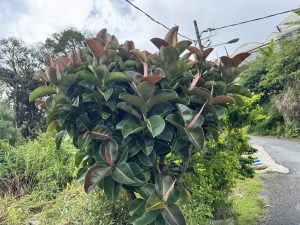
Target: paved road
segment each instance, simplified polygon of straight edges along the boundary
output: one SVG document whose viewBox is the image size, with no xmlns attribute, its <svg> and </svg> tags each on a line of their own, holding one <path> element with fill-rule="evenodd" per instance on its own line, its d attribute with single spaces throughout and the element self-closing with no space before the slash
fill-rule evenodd
<svg viewBox="0 0 300 225">
<path fill-rule="evenodd" d="M 267 200 L 270 206 L 270 219 L 260 224 L 263 225 L 300 225 L 300 142 L 298 141 L 285 140 L 273 138 L 265 137 L 251 136 L 250 143 L 263 147 L 276 162 L 286 167 L 290 170 L 290 174 L 265 174 L 262 178 L 266 188 L 262 194 Z"/>
</svg>

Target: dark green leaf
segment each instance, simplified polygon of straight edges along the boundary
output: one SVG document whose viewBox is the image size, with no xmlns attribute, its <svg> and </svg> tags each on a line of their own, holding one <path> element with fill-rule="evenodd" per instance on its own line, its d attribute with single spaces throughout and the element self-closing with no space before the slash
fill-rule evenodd
<svg viewBox="0 0 300 225">
<path fill-rule="evenodd" d="M 167 207 L 160 210 L 162 215 L 166 222 L 170 225 L 186 225 L 186 223 L 183 215 L 179 207 L 175 204 L 171 204 L 167 206 Z"/>
<path fill-rule="evenodd" d="M 111 96 L 113 92 L 113 88 L 111 88 L 107 89 L 104 93 L 104 98 L 107 102 Z"/>
<path fill-rule="evenodd" d="M 135 183 L 134 179 L 135 179 L 134 175 L 131 169 L 127 163 L 125 162 L 124 162 L 120 164 L 113 170 L 112 174 L 112 178 L 118 182 L 124 184 L 129 184 L 127 185 L 133 184 Z"/>
<path fill-rule="evenodd" d="M 179 115 L 175 114 L 171 114 L 166 117 L 166 121 L 167 121 L 181 131 L 183 131 L 184 128 L 180 121 L 181 121 L 181 119 Z"/>
<path fill-rule="evenodd" d="M 155 185 L 151 183 L 147 183 L 145 184 L 141 187 L 137 189 L 137 191 L 144 199 L 148 199 L 150 195 L 154 192 L 155 192 Z"/>
<path fill-rule="evenodd" d="M 136 86 L 136 91 L 138 95 L 146 101 L 154 95 L 156 88 L 156 86 L 152 84 L 147 81 L 144 81 L 140 83 Z"/>
<path fill-rule="evenodd" d="M 176 92 L 171 90 L 168 90 L 157 94 L 150 98 L 150 99 L 147 105 L 148 107 L 148 111 L 152 109 L 155 106 L 161 103 L 166 102 L 177 99 L 178 97 L 177 93 Z"/>
<path fill-rule="evenodd" d="M 146 204 L 145 200 L 138 198 L 130 202 L 129 209 L 129 214 L 132 218 L 133 216 L 137 217 L 138 215 L 138 217 L 142 215 L 145 211 L 145 204 Z"/>
<path fill-rule="evenodd" d="M 145 208 L 147 210 L 153 210 L 160 209 L 166 207 L 166 205 L 164 201 L 163 203 L 159 197 L 156 192 L 153 192 L 148 199 L 146 203 Z"/>
<path fill-rule="evenodd" d="M 194 117 L 193 112 L 190 108 L 185 105 L 181 104 L 176 104 L 176 105 L 185 124 L 185 126 L 190 123 L 193 119 Z"/>
<path fill-rule="evenodd" d="M 76 119 L 76 125 L 78 130 L 82 132 L 84 132 L 88 130 L 89 128 L 90 122 L 89 118 L 86 114 L 82 114 L 81 116 Z"/>
<path fill-rule="evenodd" d="M 186 131 L 190 141 L 196 147 L 198 151 L 203 152 L 204 150 L 204 139 L 205 141 L 204 133 L 202 127 L 200 127 L 196 126 Z"/>
<path fill-rule="evenodd" d="M 141 98 L 137 96 L 128 94 L 122 94 L 121 96 L 120 94 L 120 99 L 124 100 L 130 104 L 131 104 L 135 106 L 141 110 L 143 112 L 147 111 L 146 110 L 146 102 Z"/>
<path fill-rule="evenodd" d="M 161 134 L 165 127 L 165 122 L 163 118 L 159 115 L 154 115 L 147 119 L 147 126 L 153 137 L 155 137 Z"/>
<path fill-rule="evenodd" d="M 173 191 L 174 187 L 174 182 L 172 178 L 168 175 L 167 175 L 160 173 L 156 175 L 155 180 L 155 186 L 156 192 L 160 198 L 163 202 L 167 202 L 168 199 L 170 195 Z"/>
<path fill-rule="evenodd" d="M 148 211 L 143 214 L 138 218 L 133 221 L 133 225 L 145 225 L 150 223 L 155 220 L 158 214 L 159 214 L 159 210 L 150 210 L 152 211 Z"/>
<path fill-rule="evenodd" d="M 106 176 L 110 173 L 111 169 L 111 167 L 102 167 L 104 166 L 100 164 L 96 164 L 89 168 L 89 169 L 85 177 L 84 188 L 85 192 L 88 193 Z"/>
<path fill-rule="evenodd" d="M 93 139 L 106 140 L 110 140 L 111 138 L 111 134 L 110 130 L 106 127 L 102 125 L 100 125 L 96 126 L 90 133 L 90 135 Z"/>
<path fill-rule="evenodd" d="M 139 125 L 138 123 L 133 120 L 129 119 L 126 119 L 124 123 L 122 129 L 122 134 L 124 138 L 128 137 L 129 135 L 137 133 L 144 129 L 144 128 Z"/>
<path fill-rule="evenodd" d="M 179 58 L 179 54 L 176 48 L 172 47 L 173 46 L 169 46 L 165 47 L 163 45 L 160 49 L 159 54 L 159 59 L 161 64 L 165 67 L 173 62 L 177 61 Z"/>
<path fill-rule="evenodd" d="M 79 71 L 79 72 L 75 74 L 78 75 L 79 78 L 85 81 L 90 84 L 95 85 L 100 88 L 101 88 L 102 84 L 100 79 L 99 79 L 91 73 L 86 71 Z"/>
<path fill-rule="evenodd" d="M 111 176 L 106 176 L 108 177 L 105 177 L 103 182 L 104 192 L 109 201 L 111 201 L 113 204 L 116 201 L 119 195 L 121 187 L 121 184 L 115 181 Z"/>
<path fill-rule="evenodd" d="M 117 108 L 118 108 L 125 111 L 126 112 L 134 116 L 140 120 L 141 120 L 141 116 L 140 115 L 135 109 L 130 106 L 125 102 L 121 102 L 117 104 L 116 107 Z"/>
<path fill-rule="evenodd" d="M 85 138 L 84 135 L 80 135 L 77 140 L 78 147 L 82 150 L 85 150 L 88 145 L 92 142 L 92 139 L 90 135 L 87 135 Z"/>
<path fill-rule="evenodd" d="M 59 132 L 56 134 L 55 143 L 56 141 L 56 149 L 59 150 L 62 142 L 63 137 L 66 132 L 66 131 L 63 130 Z"/>
</svg>

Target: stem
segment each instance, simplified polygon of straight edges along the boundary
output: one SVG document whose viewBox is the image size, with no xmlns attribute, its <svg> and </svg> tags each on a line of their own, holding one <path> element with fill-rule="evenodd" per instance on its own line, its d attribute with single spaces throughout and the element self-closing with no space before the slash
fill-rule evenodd
<svg viewBox="0 0 300 225">
<path fill-rule="evenodd" d="M 127 196 L 129 200 L 133 200 L 137 198 L 136 197 L 135 193 L 131 190 L 126 190 Z"/>
<path fill-rule="evenodd" d="M 159 160 L 159 164 L 158 167 L 159 165 L 159 170 L 162 171 L 165 166 L 165 156 L 161 156 Z"/>
</svg>

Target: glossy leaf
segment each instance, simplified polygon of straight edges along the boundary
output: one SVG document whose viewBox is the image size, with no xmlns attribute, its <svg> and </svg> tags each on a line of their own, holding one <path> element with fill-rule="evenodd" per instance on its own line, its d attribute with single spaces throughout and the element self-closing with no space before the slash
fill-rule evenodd
<svg viewBox="0 0 300 225">
<path fill-rule="evenodd" d="M 186 225 L 186 222 L 182 213 L 182 212 L 179 207 L 175 204 L 170 204 L 165 208 L 161 209 L 161 213 L 166 222 L 170 225 Z"/>
<path fill-rule="evenodd" d="M 59 150 L 62 142 L 63 136 L 65 135 L 66 131 L 63 130 L 59 132 L 56 134 L 55 140 L 56 144 L 56 149 Z"/>
<path fill-rule="evenodd" d="M 242 86 L 238 85 L 229 85 L 227 91 L 229 93 L 237 94 L 251 98 L 252 96 L 251 92 L 249 91 L 250 90 Z"/>
<path fill-rule="evenodd" d="M 140 115 L 135 109 L 130 106 L 125 102 L 121 102 L 117 104 L 116 107 L 117 108 L 122 110 L 134 116 L 138 119 L 141 120 L 141 116 Z"/>
<path fill-rule="evenodd" d="M 49 86 L 42 86 L 37 88 L 32 92 L 31 93 L 29 97 L 29 102 L 31 102 L 41 97 L 48 96 L 46 95 L 56 94 L 56 90 L 53 87 Z"/>
<path fill-rule="evenodd" d="M 127 163 L 125 162 L 124 162 L 120 164 L 113 170 L 112 174 L 112 178 L 118 182 L 122 184 L 126 184 L 128 185 L 133 184 L 135 183 L 134 179 L 135 179 L 134 175 L 131 169 Z"/>
<path fill-rule="evenodd" d="M 227 103 L 231 104 L 235 104 L 235 100 L 231 97 L 226 95 L 220 95 L 215 97 L 214 97 L 211 102 L 211 104 L 227 104 Z"/>
<path fill-rule="evenodd" d="M 110 130 L 106 127 L 102 125 L 100 125 L 96 126 L 90 133 L 90 135 L 93 139 L 104 140 L 110 140 L 111 138 L 111 134 Z"/>
<path fill-rule="evenodd" d="M 155 137 L 162 133 L 165 127 L 165 120 L 159 115 L 154 115 L 147 119 L 147 126 L 153 137 Z"/>
<path fill-rule="evenodd" d="M 183 40 L 179 42 L 178 42 L 176 47 L 179 54 L 180 56 L 185 50 L 189 49 L 188 48 L 192 43 L 191 41 L 187 40 Z"/>
<path fill-rule="evenodd" d="M 162 202 L 159 196 L 158 196 L 156 192 L 153 192 L 148 199 L 146 203 L 145 208 L 147 210 L 153 210 L 160 209 L 166 207 L 166 206 L 165 202 Z"/>
<path fill-rule="evenodd" d="M 89 47 L 93 54 L 98 60 L 103 53 L 105 49 L 104 48 L 100 43 L 93 39 L 88 39 L 87 38 L 86 43 Z"/>
<path fill-rule="evenodd" d="M 181 119 L 179 115 L 175 114 L 171 114 L 166 117 L 166 121 L 167 121 L 178 129 L 181 130 L 183 130 L 184 126 L 185 125 L 181 124 Z"/>
<path fill-rule="evenodd" d="M 149 211 L 148 211 L 143 214 L 139 218 L 135 219 L 132 223 L 134 224 L 132 225 L 145 225 L 150 223 L 155 220 L 159 213 L 159 210 L 151 210 Z"/>
<path fill-rule="evenodd" d="M 110 72 L 105 78 L 105 83 L 118 82 L 127 82 L 131 80 L 122 72 L 113 71 L 115 72 Z"/>
<path fill-rule="evenodd" d="M 176 105 L 181 116 L 185 124 L 186 125 L 191 122 L 194 117 L 192 110 L 190 108 L 183 104 L 176 104 Z"/>
<path fill-rule="evenodd" d="M 146 109 L 146 102 L 141 98 L 137 96 L 128 94 L 121 94 L 119 98 L 123 100 L 124 100 L 130 104 L 134 105 L 135 106 L 141 110 L 141 111 L 145 111 Z"/>
<path fill-rule="evenodd" d="M 209 91 L 205 88 L 204 88 L 199 87 L 195 88 L 190 92 L 194 95 L 200 97 L 204 100 L 211 100 L 211 95 Z"/>
<path fill-rule="evenodd" d="M 118 156 L 118 145 L 114 139 L 112 139 L 108 141 L 103 141 L 100 146 L 100 153 L 102 158 L 103 158 L 111 167 L 116 160 L 117 160 Z"/>
<path fill-rule="evenodd" d="M 194 127 L 186 131 L 187 135 L 188 135 L 189 139 L 194 146 L 195 146 L 198 151 L 203 152 L 204 150 L 204 142 L 205 138 L 204 136 L 204 132 L 202 128 L 203 127 Z"/>
<path fill-rule="evenodd" d="M 112 180 L 111 176 L 106 176 L 108 177 L 105 177 L 103 182 L 104 192 L 109 201 L 111 201 L 113 204 L 116 201 L 119 195 L 121 187 L 121 184 L 117 182 L 113 179 Z"/>
<path fill-rule="evenodd" d="M 122 129 L 122 134 L 124 138 L 127 138 L 129 135 L 137 133 L 144 129 L 143 127 L 133 120 L 129 119 L 126 119 L 124 123 Z"/>
<path fill-rule="evenodd" d="M 155 186 L 156 192 L 160 198 L 163 202 L 167 202 L 168 199 L 174 188 L 174 182 L 172 178 L 168 175 L 167 175 L 160 173 L 156 175 L 155 180 Z"/>
<path fill-rule="evenodd" d="M 111 167 L 102 167 L 104 166 L 100 164 L 96 164 L 89 168 L 89 169 L 86 175 L 84 185 L 84 189 L 86 193 L 89 193 L 102 179 L 110 173 L 111 169 Z"/>
<path fill-rule="evenodd" d="M 136 87 L 137 94 L 146 101 L 154 95 L 156 88 L 156 86 L 152 84 L 147 81 L 142 81 L 144 82 L 139 83 Z"/>
<path fill-rule="evenodd" d="M 162 48 L 160 47 L 163 46 L 165 47 L 169 45 L 169 44 L 166 40 L 159 38 L 153 38 L 150 40 L 158 49 Z"/>
<path fill-rule="evenodd" d="M 144 214 L 145 210 L 145 207 L 146 201 L 142 199 L 138 198 L 135 199 L 130 202 L 129 209 L 129 215 L 132 216 L 136 216 L 134 217 L 138 216 L 138 217 L 143 214 Z"/>
<path fill-rule="evenodd" d="M 88 130 L 89 128 L 90 122 L 89 117 L 85 114 L 82 115 L 76 119 L 76 125 L 78 130 L 79 128 L 79 131 L 84 132 Z"/>
<path fill-rule="evenodd" d="M 175 26 L 171 28 L 166 35 L 164 39 L 166 41 L 172 46 L 173 46 L 173 47 L 177 45 L 177 37 L 178 29 L 179 27 L 177 26 Z"/>
<path fill-rule="evenodd" d="M 177 93 L 173 91 L 169 91 L 167 92 L 162 92 L 157 94 L 150 98 L 150 99 L 147 105 L 148 105 L 148 110 L 150 110 L 155 106 L 161 103 L 177 99 L 178 97 Z"/>
</svg>

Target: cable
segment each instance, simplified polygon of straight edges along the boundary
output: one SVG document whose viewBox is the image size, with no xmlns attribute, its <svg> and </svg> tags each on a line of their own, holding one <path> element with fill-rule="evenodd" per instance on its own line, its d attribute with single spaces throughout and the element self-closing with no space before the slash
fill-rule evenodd
<svg viewBox="0 0 300 225">
<path fill-rule="evenodd" d="M 300 30 L 300 28 L 299 28 L 295 30 L 284 34 L 280 37 L 274 40 L 275 41 L 276 41 L 280 40 L 286 37 L 291 35 L 291 34 L 295 32 L 299 32 Z M 254 48 L 247 51 L 245 52 L 253 52 L 255 50 L 268 45 L 269 44 L 271 43 L 269 42 L 266 43 Z"/>
<path fill-rule="evenodd" d="M 256 21 L 268 18 L 279 15 L 295 11 L 299 10 L 300 8 L 295 8 L 297 9 L 293 9 L 277 13 L 269 15 L 266 16 L 253 19 L 241 22 L 232 24 L 219 27 L 215 28 L 208 28 L 202 32 L 207 32 L 211 31 L 218 30 L 226 28 L 235 26 L 247 23 Z"/>
<path fill-rule="evenodd" d="M 147 13 L 135 5 L 130 1 L 129 0 L 125 0 L 126 2 L 135 8 L 139 11 L 141 12 L 150 19 L 156 23 L 160 25 L 166 29 L 169 30 L 171 29 L 165 25 L 157 20 L 155 19 Z M 193 42 L 196 42 L 196 40 L 194 40 L 186 36 L 179 33 L 178 34 L 178 35 L 187 39 Z"/>
</svg>

